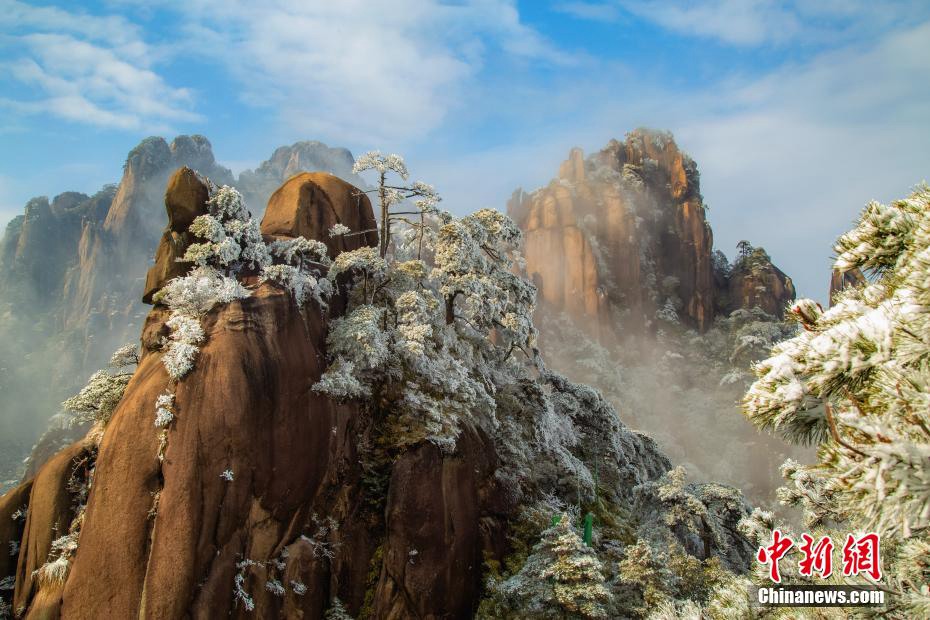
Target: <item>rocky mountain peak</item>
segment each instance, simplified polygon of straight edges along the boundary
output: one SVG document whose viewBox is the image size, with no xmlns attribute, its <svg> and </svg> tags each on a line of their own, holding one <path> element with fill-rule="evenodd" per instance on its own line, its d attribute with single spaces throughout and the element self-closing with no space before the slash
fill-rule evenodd
<svg viewBox="0 0 930 620">
<path fill-rule="evenodd" d="M 180 167 L 187 166 L 215 180 L 219 184 L 233 184 L 233 175 L 228 169 L 216 164 L 211 144 L 205 137 L 181 135 L 176 137 L 170 144 L 162 137 L 147 137 L 128 154 L 117 194 L 107 215 L 104 228 L 124 244 L 141 244 L 149 249 L 154 248 L 160 229 L 160 207 L 163 189 L 169 175 Z"/>
<path fill-rule="evenodd" d="M 706 218 L 697 165 L 692 158 L 680 150 L 670 133 L 640 128 L 628 133 L 624 141 L 612 140 L 603 149 L 586 158 L 580 148 L 574 148 L 559 169 L 558 177 L 545 187 L 528 194 L 519 189 L 508 204 L 508 212 L 525 233 L 527 272 L 540 289 L 540 296 L 549 311 L 564 312 L 599 335 L 608 327 L 625 323 L 637 330 L 655 330 L 657 317 L 671 318 L 702 331 L 710 328 L 717 314 L 741 307 L 761 306 L 765 311 L 779 316 L 786 301 L 795 297 L 791 281 L 768 261 L 767 267 L 754 263 L 754 270 L 735 269 L 732 284 L 737 289 L 730 295 L 731 276 L 714 272 L 713 235 Z"/>
<path fill-rule="evenodd" d="M 787 305 L 795 299 L 796 293 L 792 280 L 772 263 L 770 257 L 764 249 L 753 247 L 747 242 L 741 242 L 739 255 L 732 266 L 725 291 L 720 291 L 721 307 L 727 313 L 740 309 L 759 308 L 773 317 L 781 318 Z"/>
</svg>

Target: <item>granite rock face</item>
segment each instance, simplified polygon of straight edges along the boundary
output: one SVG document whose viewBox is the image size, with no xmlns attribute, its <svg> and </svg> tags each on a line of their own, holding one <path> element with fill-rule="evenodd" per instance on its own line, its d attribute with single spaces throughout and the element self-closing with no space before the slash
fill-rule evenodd
<svg viewBox="0 0 930 620">
<path fill-rule="evenodd" d="M 554 308 L 565 311 L 574 318 L 591 317 L 606 318 L 614 312 L 628 311 L 631 319 L 642 324 L 650 322 L 657 309 L 671 301 L 684 321 L 702 330 L 710 324 L 713 315 L 712 234 L 706 222 L 696 166 L 688 156 L 682 153 L 668 134 L 639 130 L 630 133 L 625 142 L 611 141 L 606 148 L 584 160 L 581 150 L 573 149 L 555 181 L 531 194 L 515 193 L 507 210 L 526 234 L 527 271 L 541 289 L 542 298 Z"/>
<path fill-rule="evenodd" d="M 355 187 L 334 175 L 323 172 L 306 172 L 292 176 L 271 195 L 261 226 L 262 234 L 269 237 L 292 237 L 301 236 L 322 241 L 326 244 L 331 258 L 343 251 L 350 251 L 366 245 L 374 247 L 378 241 L 377 225 L 368 196 Z M 337 224 L 346 225 L 352 232 L 361 234 L 330 237 L 328 230 Z"/>
<path fill-rule="evenodd" d="M 719 313 L 758 305 L 773 312 L 795 293 L 789 279 L 772 265 L 758 273 L 728 273 L 715 269 L 712 231 L 706 219 L 697 164 L 680 150 L 670 134 L 637 128 L 622 142 L 613 140 L 602 150 L 585 159 L 581 149 L 573 149 L 559 170 L 559 176 L 547 186 L 528 194 L 518 189 L 508 204 L 508 212 L 525 233 L 526 273 L 536 282 L 547 312 L 563 312 L 597 334 L 622 320 L 640 331 L 654 325 L 657 312 L 672 310 L 684 324 L 704 332 Z"/>
<path fill-rule="evenodd" d="M 189 271 L 192 265 L 181 260 L 189 247 L 196 240 L 187 229 L 197 216 L 208 214 L 209 187 L 191 168 L 184 167 L 177 170 L 168 181 L 165 197 L 165 204 L 168 215 L 168 225 L 163 232 L 155 254 L 155 262 L 148 270 L 142 297 L 143 303 L 151 303 L 153 295 L 171 279 L 184 275 Z"/>
</svg>

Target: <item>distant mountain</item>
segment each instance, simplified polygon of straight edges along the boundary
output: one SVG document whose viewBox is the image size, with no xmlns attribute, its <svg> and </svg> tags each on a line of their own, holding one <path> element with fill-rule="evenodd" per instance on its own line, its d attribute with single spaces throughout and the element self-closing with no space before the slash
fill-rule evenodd
<svg viewBox="0 0 930 620">
<path fill-rule="evenodd" d="M 796 297 L 792 280 L 775 266 L 766 251 L 743 241 L 732 264 L 714 245 L 701 192 L 699 168 L 668 133 L 639 128 L 585 159 L 581 149 L 573 149 L 550 184 L 529 193 L 517 189 L 508 205 L 508 212 L 525 234 L 526 274 L 539 288 L 537 315 L 540 349 L 553 367 L 602 391 L 630 425 L 653 436 L 674 461 L 685 463 L 696 477 L 739 485 L 756 502 L 768 497 L 781 480 L 776 470 L 790 450 L 782 441 L 762 436 L 740 414 L 736 405 L 748 383 L 750 362 L 764 357 L 770 345 L 790 333 L 793 327 L 782 320 L 786 307 Z"/>
<path fill-rule="evenodd" d="M 683 322 L 703 332 L 712 326 L 715 318 L 741 308 L 759 307 L 773 315 L 780 315 L 796 294 L 790 278 L 773 266 L 764 253 L 757 256 L 751 268 L 743 264 L 731 271 L 713 248 L 713 234 L 707 221 L 696 162 L 678 148 L 670 133 L 639 129 L 629 133 L 623 143 L 612 139 L 604 149 L 585 159 L 580 149 L 573 149 L 550 184 L 529 194 L 517 189 L 508 205 L 508 213 L 525 232 L 527 271 L 540 289 L 544 305 L 590 323 L 593 317 L 614 327 L 617 320 L 641 327 L 655 325 L 656 311 L 665 308 L 673 309 Z"/>
</svg>

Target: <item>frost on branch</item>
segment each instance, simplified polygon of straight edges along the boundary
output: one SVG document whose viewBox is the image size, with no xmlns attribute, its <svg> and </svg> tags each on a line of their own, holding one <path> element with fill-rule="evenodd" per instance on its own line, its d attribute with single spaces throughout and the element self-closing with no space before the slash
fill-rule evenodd
<svg viewBox="0 0 930 620">
<path fill-rule="evenodd" d="M 350 277 L 349 306 L 346 315 L 331 322 L 327 349 L 333 360 L 314 389 L 338 399 L 370 399 L 378 394 L 379 410 L 386 416 L 383 427 L 392 447 L 398 448 L 426 440 L 451 450 L 463 424 L 495 426 L 495 374 L 515 372 L 517 355 L 531 357 L 534 336 L 531 317 L 535 299 L 535 287 L 512 273 L 521 234 L 506 216 L 490 210 L 484 210 L 434 229 L 440 222 L 425 218 L 420 222 L 400 223 L 399 236 L 412 229 L 417 243 L 426 239 L 435 240 L 433 259 L 391 260 L 376 248 L 364 247 L 338 255 L 329 269 L 328 280 Z M 425 209 L 433 201 L 432 188 L 423 183 L 414 185 Z M 387 170 L 393 170 L 388 160 L 374 159 Z"/>
<path fill-rule="evenodd" d="M 105 426 L 109 420 L 123 395 L 126 386 L 134 373 L 134 368 L 128 368 L 137 364 L 139 359 L 138 346 L 128 343 L 113 353 L 109 364 L 109 368 L 95 372 L 78 394 L 64 401 L 61 407 L 72 414 L 72 425 L 88 422 L 95 422 Z"/>
<path fill-rule="evenodd" d="M 213 306 L 249 296 L 250 292 L 234 279 L 224 276 L 215 269 L 208 267 L 196 267 L 188 274 L 171 280 L 153 297 L 154 301 L 167 307 L 180 314 L 196 317 L 206 314 Z"/>
<path fill-rule="evenodd" d="M 36 572 L 41 583 L 51 584 L 55 583 L 59 584 L 63 583 L 70 567 L 71 560 L 78 547 L 79 532 L 75 531 L 52 541 L 48 561 L 41 566 Z"/>
<path fill-rule="evenodd" d="M 424 248 L 433 231 L 428 217 L 438 213 L 436 206 L 441 199 L 431 185 L 418 181 L 410 185 L 392 185 L 387 181 L 388 173 L 393 173 L 400 177 L 402 181 L 406 181 L 409 175 L 403 159 L 398 155 L 383 155 L 378 151 L 371 151 L 357 158 L 352 171 L 357 174 L 371 169 L 378 173 L 379 182 L 377 190 L 379 213 L 379 256 L 386 257 L 394 242 L 393 236 L 395 225 L 406 226 L 416 239 L 416 259 L 422 259 Z M 410 211 L 391 211 L 408 204 L 412 198 L 413 203 Z M 330 233 L 332 236 L 349 233 L 334 226 Z"/>
<path fill-rule="evenodd" d="M 140 358 L 140 354 L 138 344 L 131 343 L 122 346 L 113 353 L 109 362 L 108 366 L 115 369 L 118 369 L 139 364 Z"/>
<path fill-rule="evenodd" d="M 420 182 L 406 189 L 386 186 L 382 176 L 381 193 L 385 207 L 382 233 L 392 221 L 401 239 L 411 239 L 417 252 L 398 251 L 411 260 L 386 257 L 386 248 L 364 247 L 338 255 L 329 269 L 328 280 L 350 277 L 349 306 L 346 315 L 333 321 L 328 336 L 328 351 L 333 360 L 314 389 L 339 399 L 370 399 L 378 393 L 379 409 L 386 417 L 383 428 L 395 449 L 427 440 L 451 450 L 463 423 L 495 426 L 495 375 L 515 365 L 517 353 L 530 355 L 534 333 L 531 318 L 536 289 L 511 272 L 521 235 L 510 220 L 498 212 L 484 210 L 459 220 L 427 218 L 438 199 L 432 187 Z M 406 176 L 402 160 L 373 153 L 359 159 L 359 169 L 374 169 L 384 174 L 390 171 Z M 393 218 L 387 208 L 413 196 L 421 219 Z"/>
<path fill-rule="evenodd" d="M 262 271 L 262 280 L 273 282 L 289 291 L 299 306 L 303 305 L 307 298 L 312 297 L 322 306 L 326 305 L 325 299 L 331 292 L 330 283 L 321 277 L 321 273 L 331 264 L 325 244 L 317 240 L 309 240 L 303 237 L 275 241 L 269 247 L 270 254 L 282 262 L 265 266 Z"/>
<path fill-rule="evenodd" d="M 351 229 L 347 226 L 340 223 L 336 223 L 330 228 L 328 232 L 329 236 L 332 238 L 345 235 L 351 233 Z"/>
<path fill-rule="evenodd" d="M 155 426 L 161 428 L 167 427 L 174 419 L 174 394 L 167 392 L 158 396 L 156 400 L 156 409 Z"/>
<path fill-rule="evenodd" d="M 202 266 L 210 266 L 222 270 L 227 275 L 235 275 L 245 268 L 259 269 L 271 263 L 268 251 L 262 239 L 258 222 L 252 218 L 243 205 L 241 196 L 236 189 L 228 186 L 222 186 L 213 193 L 207 203 L 210 213 L 196 217 L 188 231 L 203 241 L 190 245 L 183 260 Z"/>
<path fill-rule="evenodd" d="M 771 356 L 755 367 L 757 379 L 744 398 L 745 414 L 758 425 L 794 439 L 818 444 L 818 463 L 808 466 L 788 461 L 782 471 L 790 484 L 778 492 L 783 501 L 803 507 L 807 523 L 826 528 L 841 541 L 849 531 L 867 531 L 881 534 L 886 587 L 896 594 L 903 615 L 918 616 L 930 609 L 930 593 L 926 588 L 930 565 L 914 557 L 914 551 L 930 547 L 930 334 L 930 187 L 919 186 L 909 197 L 887 206 L 874 202 L 867 205 L 855 227 L 837 240 L 836 270 L 863 269 L 871 278 L 837 296 L 833 307 L 823 311 L 815 302 L 801 300 L 791 310 L 804 329 L 795 337 L 775 345 Z"/>
<path fill-rule="evenodd" d="M 406 180 L 409 175 L 406 166 L 402 157 L 396 154 L 382 155 L 380 151 L 371 151 L 364 154 L 357 159 L 353 166 L 352 173 L 357 174 L 369 170 L 374 170 L 381 174 L 392 171 L 399 175 L 402 179 Z"/>
</svg>

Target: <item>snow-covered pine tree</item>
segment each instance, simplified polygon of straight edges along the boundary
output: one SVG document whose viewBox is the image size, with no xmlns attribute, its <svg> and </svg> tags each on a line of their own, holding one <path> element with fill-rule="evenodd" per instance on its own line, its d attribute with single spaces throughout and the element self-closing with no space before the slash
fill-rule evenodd
<svg viewBox="0 0 930 620">
<path fill-rule="evenodd" d="M 334 597 L 330 606 L 326 611 L 324 616 L 325 620 L 353 620 L 352 616 L 347 612 L 339 597 Z"/>
<path fill-rule="evenodd" d="M 128 344 L 115 351 L 107 367 L 94 373 L 79 393 L 62 402 L 62 408 L 71 413 L 73 417 L 71 421 L 73 426 L 87 422 L 99 423 L 102 427 L 106 425 L 120 400 L 139 360 L 138 345 Z"/>
<path fill-rule="evenodd" d="M 843 292 L 826 312 L 813 300 L 799 300 L 790 310 L 805 330 L 774 347 L 770 357 L 753 367 L 758 378 L 744 398 L 744 413 L 761 428 L 778 433 L 793 441 L 818 445 L 818 462 L 808 467 L 788 462 L 782 471 L 791 484 L 780 491 L 781 501 L 803 507 L 808 527 L 820 528 L 842 542 L 848 533 L 874 532 L 880 534 L 884 575 L 879 585 L 895 594 L 885 613 L 892 617 L 930 617 L 930 407 L 930 187 L 921 184 L 909 197 L 886 206 L 873 201 L 864 209 L 855 227 L 837 240 L 835 268 L 841 271 L 858 268 L 869 274 L 869 281 Z"/>
<path fill-rule="evenodd" d="M 533 358 L 535 287 L 513 273 L 522 235 L 510 219 L 495 210 L 483 209 L 460 219 L 436 211 L 437 196 L 430 186 L 418 182 L 408 187 L 387 185 L 386 174 L 391 170 L 406 179 L 408 170 L 399 156 L 371 152 L 359 158 L 355 169 L 378 171 L 382 213 L 380 248 L 364 247 L 339 254 L 327 271 L 330 282 L 349 279 L 347 313 L 331 323 L 327 341 L 331 363 L 314 389 L 339 400 L 360 399 L 368 403 L 388 448 L 398 449 L 427 440 L 451 451 L 462 425 L 468 423 L 490 429 L 496 426 L 494 393 L 502 377 L 512 376 L 519 364 Z M 404 200 L 416 198 L 412 206 Z"/>
<path fill-rule="evenodd" d="M 601 564 L 592 548 L 585 545 L 572 524 L 569 514 L 562 514 L 557 523 L 544 531 L 520 571 L 500 586 L 502 592 L 517 617 L 550 618 L 558 619 L 573 618 L 607 618 L 605 604 L 610 600 L 610 593 L 606 587 Z"/>
</svg>

